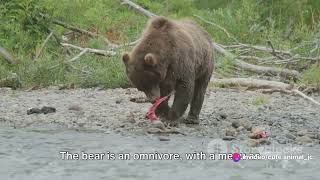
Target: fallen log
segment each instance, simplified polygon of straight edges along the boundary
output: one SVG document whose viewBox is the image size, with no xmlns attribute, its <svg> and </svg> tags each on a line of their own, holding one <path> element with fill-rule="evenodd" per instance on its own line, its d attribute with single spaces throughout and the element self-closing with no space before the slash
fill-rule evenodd
<svg viewBox="0 0 320 180">
<path fill-rule="evenodd" d="M 292 85 L 280 82 L 274 81 L 263 80 L 250 78 L 231 78 L 229 79 L 212 79 L 210 83 L 214 85 L 214 86 L 235 87 L 246 87 L 250 89 L 259 89 L 260 92 L 272 93 L 273 92 L 280 92 L 290 94 L 296 94 L 309 101 L 318 106 L 320 106 L 320 103 L 315 100 L 312 98 L 306 95 L 302 92 L 297 89 Z"/>
<path fill-rule="evenodd" d="M 228 79 L 212 79 L 210 83 L 213 83 L 213 85 L 218 86 L 226 86 L 230 87 L 233 86 L 240 87 L 238 86 L 247 87 L 253 89 L 274 89 L 291 90 L 293 89 L 293 85 L 288 84 L 280 82 L 274 81 L 263 80 L 250 78 L 232 78 Z"/>
</svg>

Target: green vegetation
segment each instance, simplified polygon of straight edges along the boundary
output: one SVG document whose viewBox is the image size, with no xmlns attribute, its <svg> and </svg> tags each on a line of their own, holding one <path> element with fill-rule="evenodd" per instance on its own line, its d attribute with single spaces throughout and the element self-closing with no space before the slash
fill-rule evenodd
<svg viewBox="0 0 320 180">
<path fill-rule="evenodd" d="M 256 106 L 264 105 L 269 103 L 269 99 L 267 97 L 263 96 L 259 96 L 257 97 L 252 100 L 252 104 Z"/>
<path fill-rule="evenodd" d="M 122 44 L 136 40 L 147 22 L 147 18 L 123 5 L 117 0 L 2 0 L 0 4 L 0 46 L 5 48 L 22 61 L 20 65 L 10 65 L 0 58 L 0 80 L 5 79 L 13 73 L 17 75 L 23 87 L 58 85 L 62 84 L 66 85 L 73 84 L 77 87 L 88 87 L 99 86 L 108 88 L 128 86 L 129 85 L 120 56 L 122 52 L 129 49 L 120 49 L 115 57 L 106 57 L 87 54 L 69 65 L 64 63 L 80 52 L 73 49 L 70 55 L 56 42 L 55 38 L 51 38 L 40 57 L 36 61 L 32 60 L 51 30 L 59 39 L 63 35 L 67 38 L 69 43 L 84 47 L 107 49 L 108 47 L 101 37 L 105 37 L 117 44 Z M 186 18 L 192 18 L 200 24 L 210 33 L 214 40 L 222 44 L 229 44 L 234 41 L 216 27 L 203 22 L 192 15 L 198 15 L 223 27 L 239 41 L 245 43 L 267 45 L 266 41 L 271 40 L 277 49 L 291 49 L 305 42 L 313 42 L 312 47 L 306 46 L 300 49 L 302 55 L 307 54 L 314 48 L 314 43 L 319 46 L 312 53 L 319 57 L 320 37 L 320 1 L 316 0 L 222 0 L 134 0 L 140 5 L 156 14 L 167 16 L 175 19 Z M 306 60 L 299 63 L 300 71 L 305 72 L 301 83 L 316 85 L 320 85 L 319 63 Z M 100 35 L 100 38 L 92 38 L 82 34 L 72 33 L 67 29 L 51 23 L 48 19 L 43 18 L 40 13 L 47 14 L 51 17 Z M 217 57 L 217 72 L 225 76 L 232 75 L 233 71 L 232 64 L 224 58 Z"/>
</svg>

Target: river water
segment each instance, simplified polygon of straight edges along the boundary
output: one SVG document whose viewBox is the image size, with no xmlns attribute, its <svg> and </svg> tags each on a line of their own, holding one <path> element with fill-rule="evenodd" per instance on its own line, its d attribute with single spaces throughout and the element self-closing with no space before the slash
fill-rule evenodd
<svg viewBox="0 0 320 180">
<path fill-rule="evenodd" d="M 160 179 L 217 179 L 243 180 L 254 179 L 267 179 L 314 180 L 319 179 L 320 176 L 319 147 L 302 147 L 303 153 L 312 155 L 312 160 L 240 160 L 238 163 L 231 160 L 212 160 L 208 159 L 204 160 L 187 160 L 184 154 L 195 152 L 206 152 L 210 151 L 210 145 L 222 141 L 205 137 L 189 137 L 181 135 L 172 135 L 165 137 L 160 141 L 158 136 L 153 135 L 139 136 L 125 136 L 111 132 L 95 131 L 77 131 L 68 129 L 40 128 L 30 128 L 16 129 L 4 126 L 0 128 L 0 179 L 3 180 L 47 180 L 74 179 L 78 180 L 85 179 Z M 131 155 L 144 152 L 147 153 L 178 153 L 182 157 L 177 160 L 134 160 L 132 155 L 130 160 L 121 160 L 117 158 L 119 153 L 128 153 Z M 95 153 L 105 153 L 104 159 L 100 160 L 65 160 L 61 153 L 62 151 L 72 153 Z M 114 153 L 116 158 L 112 160 L 108 154 Z"/>
</svg>

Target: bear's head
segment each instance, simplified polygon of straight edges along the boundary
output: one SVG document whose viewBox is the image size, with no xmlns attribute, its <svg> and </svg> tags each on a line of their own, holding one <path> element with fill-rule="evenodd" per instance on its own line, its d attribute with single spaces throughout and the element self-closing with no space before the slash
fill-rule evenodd
<svg viewBox="0 0 320 180">
<path fill-rule="evenodd" d="M 146 95 L 149 101 L 153 102 L 160 97 L 160 89 L 159 84 L 165 79 L 169 62 L 172 49 L 169 36 L 168 37 L 169 20 L 163 17 L 156 17 L 151 20 L 148 25 L 139 42 L 133 49 L 130 53 L 123 53 L 122 59 L 126 67 L 126 73 L 128 77 L 133 84 L 139 91 L 143 91 Z"/>
</svg>

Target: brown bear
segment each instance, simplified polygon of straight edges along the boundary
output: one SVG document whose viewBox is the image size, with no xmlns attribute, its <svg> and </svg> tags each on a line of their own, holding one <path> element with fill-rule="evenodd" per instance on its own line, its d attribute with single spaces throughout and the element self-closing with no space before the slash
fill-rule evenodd
<svg viewBox="0 0 320 180">
<path fill-rule="evenodd" d="M 124 53 L 122 58 L 126 68 L 127 76 L 139 91 L 143 91 L 151 102 L 155 101 L 158 97 L 168 95 L 174 92 L 174 99 L 171 109 L 167 101 L 162 103 L 155 113 L 161 116 L 172 125 L 176 124 L 186 110 L 189 104 L 191 104 L 190 110 L 187 119 L 185 119 L 185 123 L 199 124 L 199 114 L 203 103 L 205 92 L 211 77 L 214 66 L 213 59 L 212 41 L 208 33 L 191 21 L 188 20 L 176 21 L 161 16 L 152 18 L 149 22 L 142 35 L 139 42 L 130 53 Z"/>
</svg>

